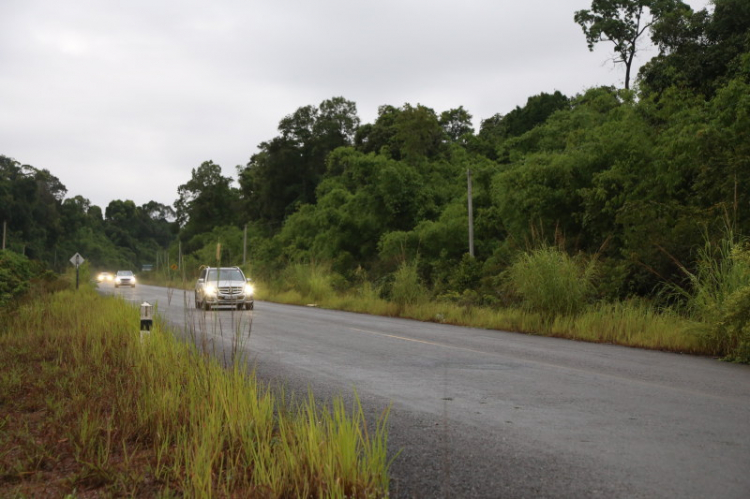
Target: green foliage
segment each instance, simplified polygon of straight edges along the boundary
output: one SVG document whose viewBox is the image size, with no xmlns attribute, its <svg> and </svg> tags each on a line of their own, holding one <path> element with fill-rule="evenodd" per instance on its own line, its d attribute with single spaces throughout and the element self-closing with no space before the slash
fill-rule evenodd
<svg viewBox="0 0 750 499">
<path fill-rule="evenodd" d="M 35 168 L 29 165 L 23 165 L 8 157 L 0 155 L 0 224 L 5 223 L 7 228 L 6 247 L 34 259 L 52 261 L 54 245 L 63 234 L 59 205 L 67 190 L 59 180 L 47 170 Z"/>
<path fill-rule="evenodd" d="M 24 294 L 29 288 L 31 279 L 33 275 L 31 262 L 24 256 L 8 250 L 0 250 L 0 308 L 7 306 L 11 301 Z"/>
<path fill-rule="evenodd" d="M 249 261 L 254 273 L 295 298 L 345 300 L 338 292 L 351 286 L 395 301 L 372 300 L 388 311 L 427 308 L 425 298 L 410 306 L 416 295 L 441 297 L 465 305 L 510 303 L 498 279 L 507 270 L 543 274 L 547 286 L 581 285 L 574 303 L 556 303 L 551 297 L 576 295 L 537 286 L 538 297 L 517 278 L 507 290 L 548 325 L 553 315 L 581 314 L 580 306 L 594 298 L 586 261 L 601 262 L 597 293 L 608 300 L 654 298 L 659 305 L 674 304 L 658 291 L 667 283 L 699 290 L 689 276 L 704 272 L 694 255 L 705 237 L 716 241 L 726 223 L 739 235 L 750 235 L 750 80 L 750 41 L 747 34 L 748 2 L 717 0 L 715 12 L 695 12 L 678 0 L 593 0 L 591 9 L 575 13 L 591 47 L 602 41 L 613 42 L 617 61 L 629 65 L 647 29 L 661 52 L 643 71 L 639 89 L 592 88 L 570 99 L 559 92 L 531 96 L 524 106 L 484 119 L 475 135 L 471 116 L 462 106 L 439 113 L 422 105 L 381 106 L 374 123 L 360 124 L 355 104 L 339 96 L 298 110 L 280 120 L 277 136 L 261 144 L 246 166 L 238 168 L 239 189 L 210 161 L 203 163 L 179 189 L 174 223 L 169 208 L 152 202 L 139 207 L 128 200 L 115 200 L 103 211 L 80 196 L 62 200 L 65 188 L 50 174 L 0 156 L 0 215 L 9 218 L 9 248 L 63 267 L 69 255 L 79 251 L 94 265 L 137 266 L 170 248 L 170 258 L 177 259 L 176 232 L 182 241 L 183 274 L 191 278 L 199 265 L 216 262 L 216 243 L 221 242 L 221 263 L 241 264 L 241 226 L 249 223 Z M 468 258 L 467 169 L 472 173 L 475 256 Z M 706 305 L 712 312 L 693 315 L 713 325 L 732 315 L 736 337 L 742 313 Z M 558 254 L 547 249 L 524 256 L 523 249 L 560 244 Z M 696 296 L 682 294 L 677 300 L 695 305 Z M 744 303 L 738 294 L 733 309 Z"/>
<path fill-rule="evenodd" d="M 321 301 L 329 297 L 335 293 L 334 286 L 341 283 L 341 277 L 331 272 L 330 267 L 321 264 L 313 263 L 306 264 L 298 263 L 287 267 L 284 273 L 284 282 L 298 292 L 305 300 L 310 300 L 314 303 Z"/>
<path fill-rule="evenodd" d="M 653 28 L 653 38 L 660 48 L 660 54 L 643 66 L 639 72 L 639 79 L 644 92 L 649 95 L 660 95 L 673 86 L 683 87 L 709 98 L 728 81 L 747 73 L 743 68 L 743 59 L 750 49 L 750 37 L 747 30 L 750 25 L 750 4 L 743 0 L 715 0 L 713 12 L 709 13 L 706 8 L 696 13 L 689 9 L 680 9 L 661 19 Z"/>
<path fill-rule="evenodd" d="M 205 161 L 197 169 L 193 169 L 191 179 L 178 187 L 179 198 L 174 205 L 178 224 L 182 227 L 180 238 L 189 244 L 193 236 L 209 231 L 216 225 L 223 225 L 238 223 L 239 199 L 239 192 L 231 186 L 232 178 L 223 176 L 220 166 L 210 161 Z"/>
<path fill-rule="evenodd" d="M 411 263 L 404 261 L 394 273 L 392 282 L 390 288 L 390 299 L 399 306 L 413 305 L 425 300 L 428 294 L 421 282 L 418 272 L 417 263 L 413 262 Z"/>
<path fill-rule="evenodd" d="M 552 94 L 542 93 L 528 98 L 526 104 L 522 107 L 518 106 L 504 116 L 498 114 L 481 122 L 480 132 L 477 137 L 480 149 L 485 154 L 494 159 L 497 157 L 497 150 L 506 139 L 520 136 L 545 122 L 554 112 L 570 108 L 570 100 L 560 92 L 556 91 Z"/>
<path fill-rule="evenodd" d="M 276 229 L 280 227 L 285 218 L 295 212 L 300 205 L 314 202 L 316 189 L 326 170 L 326 158 L 330 152 L 339 147 L 351 145 L 359 123 L 355 104 L 339 96 L 325 101 L 318 106 L 305 106 L 280 121 L 278 129 L 281 135 L 259 145 L 260 152 L 253 155 L 245 168 L 238 168 L 240 188 L 249 220 L 262 222 Z"/>
<path fill-rule="evenodd" d="M 581 10 L 576 12 L 574 18 L 576 23 L 580 25 L 586 37 L 589 50 L 593 51 L 594 45 L 599 42 L 605 41 L 614 44 L 614 62 L 624 64 L 626 68 L 625 88 L 629 89 L 631 67 L 638 48 L 639 39 L 653 22 L 677 10 L 690 8 L 679 0 L 592 0 L 591 10 Z"/>
<path fill-rule="evenodd" d="M 730 294 L 723 303 L 721 320 L 713 325 L 710 332 L 709 343 L 727 360 L 750 363 L 750 285 L 746 285 Z"/>
<path fill-rule="evenodd" d="M 457 143 L 465 142 L 467 138 L 473 135 L 474 131 L 471 121 L 473 116 L 461 106 L 458 108 L 445 111 L 440 115 L 439 123 L 450 140 Z"/>
<path fill-rule="evenodd" d="M 456 140 L 469 131 L 468 114 L 460 108 L 448 112 L 439 119 L 434 110 L 421 105 L 413 106 L 407 103 L 402 107 L 380 106 L 378 118 L 374 124 L 362 128 L 354 139 L 358 150 L 364 152 L 381 152 L 396 160 L 405 160 L 411 163 L 418 163 L 426 159 L 437 159 L 440 154 L 444 152 L 444 140 L 454 136 Z"/>
<path fill-rule="evenodd" d="M 171 209 L 153 201 L 138 208 L 132 201 L 113 200 L 107 208 L 107 219 L 103 218 L 101 207 L 91 205 L 89 200 L 81 196 L 63 199 L 67 189 L 48 171 L 24 165 L 4 156 L 0 156 L 0 222 L 7 222 L 7 248 L 43 262 L 60 272 L 66 267 L 68 258 L 78 251 L 97 268 L 138 268 L 139 263 L 152 261 L 155 252 L 169 244 L 174 236 Z"/>
<path fill-rule="evenodd" d="M 690 288 L 673 288 L 685 297 L 688 309 L 693 317 L 708 326 L 705 330 L 705 340 L 712 351 L 731 360 L 750 362 L 750 249 L 746 242 L 738 241 L 729 233 L 717 245 L 707 241 L 699 252 L 696 273 L 686 270 L 690 281 Z"/>
<path fill-rule="evenodd" d="M 522 307 L 526 310 L 539 313 L 549 321 L 556 316 L 568 316 L 575 315 L 583 311 L 594 296 L 595 291 L 594 280 L 596 276 L 596 262 L 592 260 L 586 263 L 583 259 L 573 259 L 566 253 L 554 247 L 543 247 L 543 248 L 522 254 L 514 264 L 507 270 L 505 277 L 509 291 L 520 298 Z"/>
</svg>

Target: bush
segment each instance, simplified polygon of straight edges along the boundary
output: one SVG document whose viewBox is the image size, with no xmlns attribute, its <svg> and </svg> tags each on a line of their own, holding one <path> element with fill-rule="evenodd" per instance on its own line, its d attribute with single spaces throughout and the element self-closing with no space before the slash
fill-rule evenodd
<svg viewBox="0 0 750 499">
<path fill-rule="evenodd" d="M 284 281 L 303 296 L 314 301 L 321 301 L 335 294 L 334 283 L 338 283 L 340 277 L 331 272 L 330 268 L 324 265 L 313 263 L 308 264 L 296 264 L 287 268 L 284 273 Z"/>
<path fill-rule="evenodd" d="M 548 320 L 560 315 L 576 315 L 584 309 L 596 291 L 593 282 L 595 274 L 595 262 L 584 263 L 573 259 L 566 253 L 554 247 L 545 247 L 522 255 L 505 273 L 505 283 L 509 292 L 519 298 L 524 309 L 528 311 L 538 313 Z"/>
<path fill-rule="evenodd" d="M 750 286 L 745 286 L 731 294 L 726 300 L 723 307 L 723 313 L 720 321 L 716 322 L 711 329 L 711 339 L 721 354 L 725 355 L 725 360 L 750 363 Z"/>
<path fill-rule="evenodd" d="M 7 250 L 0 250 L 0 307 L 3 307 L 26 292 L 29 289 L 30 281 L 33 275 L 31 262 L 23 255 Z"/>
<path fill-rule="evenodd" d="M 705 340 L 709 349 L 729 360 L 750 362 L 750 250 L 744 244 L 730 234 L 718 244 L 706 243 L 699 253 L 696 272 L 692 273 L 685 270 L 691 283 L 691 290 L 677 289 L 676 291 L 687 299 L 688 311 L 693 318 L 708 324 Z"/>
<path fill-rule="evenodd" d="M 410 264 L 404 261 L 394 275 L 393 282 L 391 286 L 391 300 L 395 303 L 400 306 L 415 304 L 421 301 L 427 295 L 427 291 L 421 283 L 419 277 L 416 263 Z"/>
</svg>

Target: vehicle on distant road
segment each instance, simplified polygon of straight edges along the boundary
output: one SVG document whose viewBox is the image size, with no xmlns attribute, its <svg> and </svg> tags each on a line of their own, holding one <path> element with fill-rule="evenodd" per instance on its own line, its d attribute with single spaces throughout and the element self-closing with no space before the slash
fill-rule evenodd
<svg viewBox="0 0 750 499">
<path fill-rule="evenodd" d="M 228 307 L 249 310 L 254 309 L 254 288 L 250 279 L 246 278 L 242 271 L 239 267 L 202 267 L 195 288 L 195 307 L 208 310 L 214 307 Z"/>
<path fill-rule="evenodd" d="M 114 284 L 115 288 L 119 288 L 121 286 L 130 286 L 134 288 L 136 285 L 136 278 L 132 271 L 128 270 L 118 270 L 114 279 Z"/>
<path fill-rule="evenodd" d="M 111 281 L 113 280 L 113 276 L 111 273 L 107 272 L 101 272 L 96 276 L 96 281 L 99 282 Z"/>
</svg>

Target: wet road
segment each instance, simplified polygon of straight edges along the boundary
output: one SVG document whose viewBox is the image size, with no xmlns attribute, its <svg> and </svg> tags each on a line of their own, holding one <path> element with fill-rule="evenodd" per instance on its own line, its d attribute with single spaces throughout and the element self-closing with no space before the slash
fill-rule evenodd
<svg viewBox="0 0 750 499">
<path fill-rule="evenodd" d="M 102 292 L 112 292 L 136 304 L 144 300 L 157 304 L 159 314 L 211 351 L 226 358 L 241 350 L 261 378 L 303 394 L 311 387 L 317 397 L 350 396 L 355 388 L 368 414 L 375 415 L 391 404 L 389 448 L 400 453 L 391 469 L 393 497 L 541 497 L 748 498 L 750 489 L 750 366 L 727 364 L 712 359 L 437 324 L 259 302 L 254 312 L 218 311 L 204 313 L 192 307 L 192 292 L 147 286 L 117 289 L 102 285 Z"/>
</svg>

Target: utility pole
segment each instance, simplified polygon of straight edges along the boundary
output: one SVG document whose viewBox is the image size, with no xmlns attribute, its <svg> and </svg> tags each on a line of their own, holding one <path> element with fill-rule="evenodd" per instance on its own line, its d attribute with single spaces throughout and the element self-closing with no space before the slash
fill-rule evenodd
<svg viewBox="0 0 750 499">
<path fill-rule="evenodd" d="M 468 221 L 469 243 L 469 253 L 472 258 L 474 257 L 474 241 L 473 218 L 473 204 L 472 185 L 472 181 L 471 170 L 467 169 L 468 197 Z"/>
</svg>

